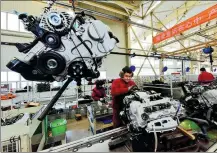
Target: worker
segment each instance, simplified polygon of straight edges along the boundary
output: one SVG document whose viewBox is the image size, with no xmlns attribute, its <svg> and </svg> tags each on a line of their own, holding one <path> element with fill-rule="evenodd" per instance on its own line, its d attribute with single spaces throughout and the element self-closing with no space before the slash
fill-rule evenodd
<svg viewBox="0 0 217 153">
<path fill-rule="evenodd" d="M 93 100 L 98 101 L 103 101 L 105 99 L 106 95 L 105 88 L 103 86 L 104 82 L 100 80 L 97 80 L 96 82 L 96 86 L 95 87 L 92 91 L 92 96 Z"/>
<path fill-rule="evenodd" d="M 115 79 L 112 83 L 111 91 L 112 99 L 113 117 L 113 124 L 114 128 L 116 128 L 122 126 L 122 122 L 119 116 L 120 112 L 123 108 L 123 100 L 125 96 L 126 96 L 129 91 L 136 87 L 136 84 L 131 80 L 133 76 L 133 71 L 132 73 L 131 69 L 127 66 L 123 68 L 119 75 L 121 77 L 117 79 Z"/>
<path fill-rule="evenodd" d="M 212 75 L 214 74 L 212 74 L 208 72 L 207 72 L 205 68 L 201 68 L 200 71 L 201 73 L 198 77 L 198 82 L 203 83 L 210 83 L 215 80 L 215 77 Z"/>
</svg>

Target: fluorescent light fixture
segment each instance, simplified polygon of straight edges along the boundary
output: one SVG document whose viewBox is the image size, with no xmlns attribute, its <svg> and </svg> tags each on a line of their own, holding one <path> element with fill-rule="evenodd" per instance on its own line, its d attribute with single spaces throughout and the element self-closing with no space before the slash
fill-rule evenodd
<svg viewBox="0 0 217 153">
<path fill-rule="evenodd" d="M 147 14 L 148 14 L 158 6 L 162 1 L 158 1 L 148 10 Z"/>
</svg>

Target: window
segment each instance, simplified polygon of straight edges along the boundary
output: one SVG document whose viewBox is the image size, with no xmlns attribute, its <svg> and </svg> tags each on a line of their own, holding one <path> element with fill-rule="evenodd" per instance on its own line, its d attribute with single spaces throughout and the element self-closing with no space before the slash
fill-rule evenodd
<svg viewBox="0 0 217 153">
<path fill-rule="evenodd" d="M 22 32 L 30 32 L 26 30 L 22 21 L 19 21 L 19 27 L 20 27 L 19 31 Z"/>
<path fill-rule="evenodd" d="M 30 33 L 32 32 L 27 31 L 24 27 L 24 25 L 21 20 L 18 19 L 18 15 L 10 13 L 5 12 L 1 12 L 1 29 L 16 31 L 21 32 Z"/>
<path fill-rule="evenodd" d="M 22 89 L 26 87 L 27 86 L 27 82 L 21 82 L 21 87 Z"/>
<path fill-rule="evenodd" d="M 12 86 L 11 85 L 12 89 L 17 89 L 17 82 L 14 82 L 11 84 Z"/>
<path fill-rule="evenodd" d="M 1 12 L 1 29 L 6 29 L 7 28 L 6 25 L 6 13 L 5 12 Z"/>
<path fill-rule="evenodd" d="M 145 75 L 155 75 L 155 74 L 151 68 L 143 68 L 140 73 L 140 75 L 144 76 Z M 158 75 L 159 73 L 159 69 L 155 69 L 156 74 Z"/>
<path fill-rule="evenodd" d="M 18 16 L 14 14 L 8 13 L 8 22 L 7 20 L 8 26 L 8 30 L 17 31 L 19 31 L 19 23 Z"/>
<path fill-rule="evenodd" d="M 19 77 L 20 77 L 19 73 L 13 72 L 8 72 L 8 81 L 19 81 Z"/>
<path fill-rule="evenodd" d="M 132 58 L 131 59 L 131 65 L 133 65 L 137 67 L 140 67 L 142 63 L 141 60 L 141 58 L 134 57 Z"/>
<path fill-rule="evenodd" d="M 139 74 L 139 76 L 144 76 L 151 75 L 155 75 L 155 74 L 152 69 L 153 68 L 142 68 Z M 135 76 L 138 74 L 140 67 L 137 67 L 134 73 L 134 77 Z M 156 74 L 159 75 L 159 69 L 155 69 Z"/>
<path fill-rule="evenodd" d="M 174 64 L 174 60 L 164 60 L 164 66 L 173 66 Z"/>
<path fill-rule="evenodd" d="M 7 82 L 7 72 L 1 72 L 1 82 Z"/>
</svg>

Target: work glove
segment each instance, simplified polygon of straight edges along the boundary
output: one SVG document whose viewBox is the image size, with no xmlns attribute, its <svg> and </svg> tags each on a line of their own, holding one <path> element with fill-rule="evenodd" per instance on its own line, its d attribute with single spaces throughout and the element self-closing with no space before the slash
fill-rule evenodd
<svg viewBox="0 0 217 153">
<path fill-rule="evenodd" d="M 105 103 L 105 98 L 100 98 L 100 100 L 99 101 L 103 103 Z"/>
<path fill-rule="evenodd" d="M 129 87 L 128 86 L 128 91 L 131 92 L 139 89 L 138 88 L 136 85 L 134 85 Z"/>
<path fill-rule="evenodd" d="M 105 98 L 100 98 L 100 101 L 103 101 L 104 99 Z"/>
</svg>

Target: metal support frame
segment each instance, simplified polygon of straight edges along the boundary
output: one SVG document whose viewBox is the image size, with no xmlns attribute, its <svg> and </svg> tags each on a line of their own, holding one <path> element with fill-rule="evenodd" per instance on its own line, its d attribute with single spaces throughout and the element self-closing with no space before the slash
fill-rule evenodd
<svg viewBox="0 0 217 153">
<path fill-rule="evenodd" d="M 155 70 L 154 69 L 154 68 L 151 63 L 149 59 L 147 58 L 149 57 L 146 57 L 143 62 L 137 74 L 137 78 L 138 77 L 141 71 L 141 70 L 143 67 L 146 60 L 147 59 L 155 75 L 156 78 L 157 74 Z M 131 28 L 141 48 L 143 49 L 143 47 L 140 42 L 140 41 L 136 35 L 135 32 L 131 26 Z M 153 17 L 152 19 L 153 12 L 151 12 L 151 20 L 152 34 L 152 39 L 153 37 L 153 19 L 152 21 Z M 149 49 L 149 50 L 146 55 L 148 55 L 153 48 L 153 42 L 151 46 Z"/>
<path fill-rule="evenodd" d="M 80 11 L 86 11 L 84 12 L 88 13 L 92 15 L 95 15 L 101 17 L 111 20 L 118 22 L 125 23 L 125 24 L 129 24 L 142 28 L 149 30 L 152 30 L 152 28 L 143 24 L 141 24 L 128 20 L 127 20 L 114 16 L 99 12 L 94 10 L 86 9 L 80 7 L 76 7 L 75 10 Z M 58 6 L 66 7 L 71 9 L 71 5 L 61 2 L 56 2 L 54 3 Z M 159 29 L 153 28 L 154 31 L 158 32 L 162 32 L 164 31 Z M 35 1 L 38 2 L 40 1 Z M 39 2 L 42 3 L 44 2 Z"/>
<path fill-rule="evenodd" d="M 164 66 L 163 59 L 160 59 L 159 62 L 159 68 L 160 80 L 162 79 L 163 82 L 164 78 L 163 75 L 164 77 L 164 72 L 162 71 Z"/>
<path fill-rule="evenodd" d="M 153 14 L 154 17 L 163 25 L 166 30 L 168 30 L 168 29 L 157 17 Z M 175 37 L 177 36 L 173 36 L 177 42 L 179 42 L 182 47 L 185 48 L 187 48 Z"/>
<path fill-rule="evenodd" d="M 124 49 L 129 50 L 133 51 L 131 50 L 139 51 L 148 52 L 149 50 L 138 49 L 134 48 L 128 48 L 120 47 L 116 46 L 120 49 Z M 165 53 L 165 51 L 158 50 L 157 52 L 160 53 Z M 2 42 L 1 41 L 1 43 L 2 43 Z"/>
<path fill-rule="evenodd" d="M 136 10 L 138 8 L 136 6 L 126 3 L 123 1 L 110 1 L 108 2 L 113 2 L 113 3 L 125 8 L 133 10 Z"/>
<path fill-rule="evenodd" d="M 142 20 L 143 19 L 149 15 L 149 14 L 153 12 L 164 3 L 164 1 L 160 1 L 160 2 L 156 7 L 155 5 L 155 9 L 154 7 L 150 12 L 148 11 L 152 8 L 150 7 L 154 5 L 152 5 L 154 1 L 153 0 L 150 6 L 147 10 L 146 13 L 142 16 Z M 149 12 L 149 13 L 148 14 L 148 12 Z"/>
<path fill-rule="evenodd" d="M 149 59 L 147 58 L 149 57 L 146 57 L 141 67 L 140 68 L 138 74 L 137 72 L 137 76 L 138 76 L 144 64 L 146 59 L 147 59 L 152 69 L 155 74 L 156 75 L 157 75 Z M 142 45 L 135 32 L 132 26 L 131 27 L 132 31 L 134 35 L 135 36 L 137 41 L 139 44 L 139 46 L 142 47 L 140 48 L 144 50 L 144 49 Z M 151 46 L 148 52 L 149 53 L 145 53 L 143 54 L 148 55 L 151 50 L 152 50 L 152 46 Z"/>
<path fill-rule="evenodd" d="M 171 52 L 167 53 L 167 55 L 178 55 L 184 53 L 195 51 L 198 51 L 196 50 L 209 46 L 207 45 L 212 46 L 213 46 L 217 45 L 217 41 L 211 41 L 203 43 L 193 46 L 183 49 L 178 50 Z"/>
<path fill-rule="evenodd" d="M 198 33 L 197 35 L 198 35 L 205 38 L 210 40 L 214 40 L 217 41 L 217 39 L 213 38 L 208 35 L 206 35 L 202 33 Z"/>
<path fill-rule="evenodd" d="M 217 25 L 212 25 L 214 26 L 210 26 L 204 29 L 197 31 L 193 33 L 188 34 L 182 37 L 178 38 L 178 40 L 181 40 L 186 39 L 199 33 L 200 31 L 202 33 L 217 27 Z M 168 45 L 176 42 L 176 40 L 172 41 L 166 43 L 156 47 L 161 48 Z"/>
<path fill-rule="evenodd" d="M 175 18 L 178 16 L 176 15 L 181 16 L 186 10 L 187 7 L 189 10 L 196 6 L 196 4 L 197 4 L 201 1 L 196 0 L 198 1 L 186 1 L 180 8 L 174 9 L 174 11 L 169 14 L 163 21 L 163 23 L 164 25 L 169 23 L 170 22 Z M 155 26 L 160 29 L 161 27 L 162 29 L 162 24 L 160 23 Z M 175 12 L 175 11 L 179 13 L 177 15 Z"/>
<path fill-rule="evenodd" d="M 142 18 L 143 20 L 145 16 L 146 17 L 147 12 L 149 11 L 151 7 L 154 2 L 155 1 L 151 1 L 151 3 L 148 8 L 144 14 L 144 15 L 142 13 Z M 143 9 L 143 8 L 142 7 L 142 9 Z"/>
<path fill-rule="evenodd" d="M 79 3 L 81 3 L 96 7 L 102 9 L 103 9 L 107 11 L 108 11 L 122 15 L 126 16 L 130 16 L 129 15 L 126 11 L 122 11 L 122 10 L 111 7 L 104 5 L 101 4 L 96 2 L 90 1 L 79 1 Z"/>
<path fill-rule="evenodd" d="M 126 42 L 126 47 L 129 48 L 131 47 L 130 38 L 130 30 L 129 26 L 131 25 L 127 24 L 126 24 L 125 28 L 126 34 L 126 40 L 125 38 Z M 130 63 L 130 58 L 128 57 L 126 57 L 127 66 L 130 66 L 131 62 Z M 127 51 L 129 50 L 126 49 L 126 53 L 129 53 Z"/>
</svg>

